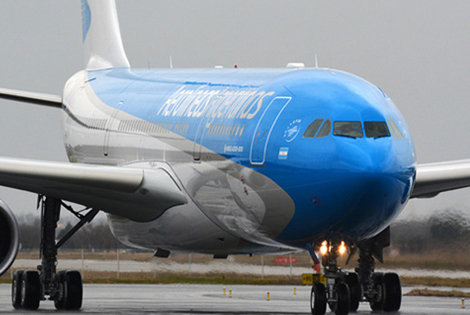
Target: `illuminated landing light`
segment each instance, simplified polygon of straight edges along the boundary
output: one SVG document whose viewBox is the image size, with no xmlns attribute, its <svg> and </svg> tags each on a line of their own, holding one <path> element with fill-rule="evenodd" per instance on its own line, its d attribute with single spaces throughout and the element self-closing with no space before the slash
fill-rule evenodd
<svg viewBox="0 0 470 315">
<path fill-rule="evenodd" d="M 345 245 L 344 241 L 342 241 L 339 247 L 339 251 L 340 255 L 342 255 L 346 253 L 347 249 Z"/>
<path fill-rule="evenodd" d="M 327 241 L 323 241 L 321 246 L 320 249 L 321 254 L 323 255 L 327 254 L 328 250 L 327 243 Z"/>
</svg>

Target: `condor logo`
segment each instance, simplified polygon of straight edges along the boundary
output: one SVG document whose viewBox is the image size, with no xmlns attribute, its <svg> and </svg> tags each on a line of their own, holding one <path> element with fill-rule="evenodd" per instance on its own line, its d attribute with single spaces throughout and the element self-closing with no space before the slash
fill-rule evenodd
<svg viewBox="0 0 470 315">
<path fill-rule="evenodd" d="M 284 133 L 284 139 L 288 142 L 290 142 L 296 138 L 300 131 L 300 127 L 301 119 L 296 119 L 290 123 Z"/>
</svg>

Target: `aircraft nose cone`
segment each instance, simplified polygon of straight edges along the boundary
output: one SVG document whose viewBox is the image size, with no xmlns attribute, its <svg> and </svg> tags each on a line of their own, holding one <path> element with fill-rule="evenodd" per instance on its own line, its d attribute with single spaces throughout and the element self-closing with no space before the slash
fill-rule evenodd
<svg viewBox="0 0 470 315">
<path fill-rule="evenodd" d="M 325 237 L 329 234 L 342 237 L 346 236 L 356 239 L 370 237 L 381 231 L 399 212 L 405 204 L 412 185 L 413 169 L 402 167 L 401 159 L 395 154 L 389 141 L 365 143 L 369 139 L 362 139 L 363 143 L 358 139 L 339 139 L 335 150 L 326 156 L 322 155 L 322 163 L 316 162 L 316 167 L 321 164 L 321 168 L 316 168 L 308 172 L 298 173 L 298 181 L 305 179 L 305 185 L 293 185 L 290 194 L 296 198 L 296 214 L 291 223 L 279 237 L 283 240 L 299 240 L 319 237 Z"/>
<path fill-rule="evenodd" d="M 361 139 L 365 142 L 360 145 L 356 143 L 347 143 L 342 145 L 338 151 L 339 170 L 343 175 L 341 180 L 343 187 L 350 187 L 351 193 L 347 193 L 346 198 L 350 198 L 352 202 L 343 210 L 343 220 L 336 226 L 347 234 L 354 235 L 372 235 L 385 225 L 391 222 L 403 207 L 407 200 L 412 184 L 410 170 L 402 167 L 400 159 L 393 150 L 392 142 L 385 139 L 381 141 L 370 139 Z"/>
<path fill-rule="evenodd" d="M 339 162 L 339 167 L 348 172 L 375 173 L 380 174 L 388 171 L 392 171 L 396 163 L 396 157 L 393 151 L 391 141 L 380 141 L 372 139 L 357 139 L 363 143 L 354 142 L 354 140 L 344 139 L 345 141 L 337 145 L 337 158 Z"/>
</svg>

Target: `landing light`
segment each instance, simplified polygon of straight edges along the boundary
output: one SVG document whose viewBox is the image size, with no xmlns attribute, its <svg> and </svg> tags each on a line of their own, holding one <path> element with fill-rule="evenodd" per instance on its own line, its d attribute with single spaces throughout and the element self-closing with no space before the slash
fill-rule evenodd
<svg viewBox="0 0 470 315">
<path fill-rule="evenodd" d="M 323 241 L 321 246 L 320 249 L 321 254 L 324 255 L 328 252 L 327 241 Z"/>
<path fill-rule="evenodd" d="M 342 241 L 339 247 L 339 252 L 342 256 L 345 252 L 346 253 L 347 248 L 346 247 L 344 241 Z"/>
</svg>

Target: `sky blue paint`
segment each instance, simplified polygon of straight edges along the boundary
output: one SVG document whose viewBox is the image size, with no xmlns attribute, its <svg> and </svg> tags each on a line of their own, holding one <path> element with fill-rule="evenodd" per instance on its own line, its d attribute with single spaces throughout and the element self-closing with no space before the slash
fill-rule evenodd
<svg viewBox="0 0 470 315">
<path fill-rule="evenodd" d="M 85 42 L 91 23 L 91 11 L 89 6 L 87 0 L 81 0 L 82 20 L 82 30 L 83 42 Z"/>
<path fill-rule="evenodd" d="M 120 100 L 126 105 L 121 110 L 152 123 L 156 122 L 189 123 L 189 132 L 180 135 L 192 141 L 197 141 L 198 128 L 206 117 L 155 117 L 157 113 L 171 94 L 184 86 L 191 85 L 193 89 L 218 90 L 252 88 L 258 91 L 275 91 L 274 95 L 266 98 L 257 117 L 250 121 L 215 119 L 213 124 L 245 124 L 245 129 L 242 137 L 236 138 L 224 135 L 203 135 L 201 145 L 243 166 L 248 167 L 268 177 L 279 185 L 293 199 L 295 206 L 295 214 L 285 229 L 277 236 L 278 240 L 298 246 L 303 246 L 317 237 L 325 237 L 329 232 L 333 235 L 341 234 L 355 239 L 371 237 L 387 226 L 405 205 L 416 171 L 413 145 L 405 121 L 390 99 L 385 97 L 382 91 L 365 80 L 344 72 L 319 69 L 291 70 L 283 69 L 171 69 L 154 71 L 142 70 L 114 69 L 89 72 L 89 76 L 96 77 L 90 84 L 99 98 L 109 106 L 116 107 Z M 286 130 L 298 120 L 299 135 L 303 135 L 308 125 L 316 119 L 330 119 L 334 121 L 385 121 L 392 118 L 400 127 L 405 139 L 396 139 L 392 137 L 375 139 L 366 137 L 354 139 L 330 135 L 323 138 L 304 138 L 299 136 L 292 139 L 284 137 Z M 291 97 L 288 108 L 280 113 L 266 146 L 265 162 L 262 168 L 250 164 L 249 150 L 257 126 L 263 123 L 261 114 L 275 97 Z M 226 145 L 246 148 L 242 153 L 238 150 L 226 152 Z M 289 147 L 287 160 L 279 159 L 281 151 Z"/>
</svg>

